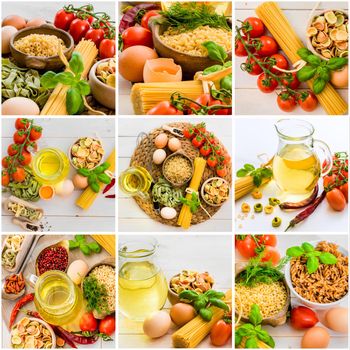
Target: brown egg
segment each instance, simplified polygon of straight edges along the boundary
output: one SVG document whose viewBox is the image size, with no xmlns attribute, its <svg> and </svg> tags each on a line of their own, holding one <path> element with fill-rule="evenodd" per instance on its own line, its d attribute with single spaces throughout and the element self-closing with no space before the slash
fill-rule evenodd
<svg viewBox="0 0 350 350">
<path fill-rule="evenodd" d="M 40 26 L 47 23 L 46 22 L 43 18 L 35 18 L 30 20 L 26 23 L 26 27 L 35 27 Z"/>
<path fill-rule="evenodd" d="M 330 339 L 330 335 L 326 329 L 321 327 L 315 326 L 316 327 L 309 328 L 305 333 L 302 339 L 301 343 L 301 347 L 304 348 L 327 348 L 329 344 Z"/>
<path fill-rule="evenodd" d="M 173 305 L 170 311 L 170 316 L 173 322 L 178 326 L 182 326 L 190 321 L 196 316 L 196 312 L 193 306 L 190 305 L 185 303 L 178 303 L 174 305 Z"/>
<path fill-rule="evenodd" d="M 26 22 L 24 18 L 20 16 L 16 15 L 10 15 L 6 17 L 5 17 L 3 21 L 2 22 L 2 26 L 13 26 L 18 29 L 18 30 L 23 28 L 26 27 Z"/>
<path fill-rule="evenodd" d="M 348 308 L 340 307 L 336 307 L 332 309 L 331 309 L 327 312 L 325 316 L 326 326 L 333 330 L 337 332 L 346 333 L 347 333 L 348 329 Z"/>
</svg>

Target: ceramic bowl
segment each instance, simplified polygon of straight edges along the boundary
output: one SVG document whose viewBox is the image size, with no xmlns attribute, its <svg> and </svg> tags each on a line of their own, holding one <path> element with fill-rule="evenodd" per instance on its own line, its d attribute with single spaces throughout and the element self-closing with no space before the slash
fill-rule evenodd
<svg viewBox="0 0 350 350">
<path fill-rule="evenodd" d="M 183 186 L 192 178 L 194 170 L 193 161 L 186 155 L 181 151 L 177 151 L 177 152 L 170 154 L 164 161 L 162 167 L 162 173 L 165 179 L 175 187 L 181 187 Z M 191 176 L 185 181 L 181 183 L 176 183 L 169 180 L 165 173 L 165 166 L 168 161 L 175 156 L 181 156 L 189 161 L 191 165 Z"/>
<path fill-rule="evenodd" d="M 211 203 L 205 199 L 205 186 L 212 181 L 217 180 L 221 180 L 229 186 L 228 181 L 220 177 L 214 177 L 207 179 L 203 184 L 201 188 L 201 197 L 205 203 L 209 205 L 210 206 L 219 207 L 223 205 L 226 201 L 226 200 L 222 202 L 219 204 L 215 204 Z M 229 192 L 230 194 L 230 189 Z"/>
</svg>

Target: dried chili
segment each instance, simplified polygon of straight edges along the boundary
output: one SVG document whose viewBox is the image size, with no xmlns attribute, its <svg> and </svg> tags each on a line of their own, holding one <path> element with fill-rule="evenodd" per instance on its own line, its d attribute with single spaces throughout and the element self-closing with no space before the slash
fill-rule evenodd
<svg viewBox="0 0 350 350">
<path fill-rule="evenodd" d="M 279 203 L 279 207 L 283 210 L 286 210 L 299 209 L 303 208 L 313 203 L 317 196 L 319 187 L 316 185 L 312 193 L 309 197 L 302 201 L 294 203 L 292 202 L 284 202 L 280 204 Z"/>
<path fill-rule="evenodd" d="M 105 188 L 104 188 L 102 193 L 104 194 L 109 191 L 112 187 L 114 187 L 116 179 L 115 181 L 115 178 L 112 178 L 110 184 L 106 185 Z"/>
<path fill-rule="evenodd" d="M 22 307 L 28 303 L 34 300 L 34 293 L 31 293 L 24 296 L 18 301 L 17 302 L 13 308 L 10 317 L 9 327 L 11 330 L 12 325 L 13 325 L 17 315 Z"/>
</svg>

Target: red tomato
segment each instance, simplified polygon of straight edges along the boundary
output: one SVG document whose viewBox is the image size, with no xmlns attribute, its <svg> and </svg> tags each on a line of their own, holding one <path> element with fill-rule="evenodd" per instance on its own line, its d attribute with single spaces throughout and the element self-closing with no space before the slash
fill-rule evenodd
<svg viewBox="0 0 350 350">
<path fill-rule="evenodd" d="M 333 188 L 331 191 L 327 192 L 326 197 L 329 204 L 332 208 L 332 209 L 336 211 L 343 211 L 346 205 L 346 199 L 343 193 L 337 188 Z"/>
<path fill-rule="evenodd" d="M 90 28 L 90 24 L 88 20 L 85 20 L 77 18 L 71 22 L 69 29 L 69 32 L 73 38 L 75 43 L 77 44 L 85 35 L 89 29 Z"/>
<path fill-rule="evenodd" d="M 19 146 L 16 144 L 10 144 L 8 147 L 7 152 L 8 150 L 8 155 L 11 156 L 13 156 L 17 154 L 19 149 Z"/>
<path fill-rule="evenodd" d="M 310 328 L 317 324 L 319 320 L 315 312 L 312 310 L 304 306 L 298 306 L 291 309 L 291 324 L 293 328 L 298 329 L 303 329 Z"/>
<path fill-rule="evenodd" d="M 300 83 L 295 72 L 291 73 L 287 73 L 286 75 L 286 78 L 283 79 L 282 82 L 283 85 L 293 90 L 295 90 L 299 87 Z"/>
<path fill-rule="evenodd" d="M 27 136 L 25 132 L 25 130 L 17 130 L 14 135 L 13 138 L 13 139 L 16 144 L 21 144 L 26 141 Z"/>
<path fill-rule="evenodd" d="M 274 266 L 277 265 L 280 259 L 280 255 L 277 249 L 268 245 L 266 245 L 264 249 L 261 261 L 264 262 L 266 262 L 271 261 Z"/>
<path fill-rule="evenodd" d="M 328 175 L 323 178 L 323 186 L 325 189 L 329 188 L 329 187 L 334 185 L 337 179 L 337 176 L 334 174 L 330 175 Z"/>
<path fill-rule="evenodd" d="M 17 167 L 15 171 L 11 174 L 12 178 L 15 182 L 23 182 L 25 179 L 25 172 L 23 168 L 19 167 Z"/>
<path fill-rule="evenodd" d="M 101 59 L 110 58 L 114 57 L 116 53 L 116 44 L 114 39 L 104 39 L 100 42 L 99 49 L 99 56 Z"/>
<path fill-rule="evenodd" d="M 242 30 L 245 35 L 249 34 L 250 38 L 255 38 L 259 37 L 263 35 L 265 30 L 265 27 L 263 23 L 259 18 L 255 17 L 250 17 L 246 19 L 245 19 L 243 23 L 243 30 Z"/>
<path fill-rule="evenodd" d="M 6 156 L 2 158 L 2 167 L 4 168 L 8 168 L 11 163 L 11 158 L 10 156 Z"/>
<path fill-rule="evenodd" d="M 36 142 L 34 141 L 32 142 L 27 142 L 24 147 L 26 151 L 33 152 L 37 152 L 38 148 L 38 146 Z"/>
<path fill-rule="evenodd" d="M 231 162 L 231 158 L 229 154 L 228 155 L 227 153 L 223 155 L 223 157 L 222 164 L 226 165 L 230 163 Z"/>
<path fill-rule="evenodd" d="M 115 319 L 113 316 L 109 315 L 110 316 L 106 316 L 102 321 L 101 319 L 99 327 L 99 332 L 102 333 L 106 334 L 110 336 L 115 332 Z"/>
<path fill-rule="evenodd" d="M 96 330 L 98 325 L 96 320 L 91 312 L 85 312 L 80 320 L 79 326 L 82 332 L 83 331 L 93 332 Z"/>
<path fill-rule="evenodd" d="M 240 40 L 236 38 L 235 43 L 235 55 L 239 57 L 244 57 L 248 55 L 248 54 L 243 44 Z"/>
<path fill-rule="evenodd" d="M 76 17 L 77 16 L 73 13 L 69 13 L 64 10 L 63 8 L 56 13 L 54 20 L 54 26 L 58 28 L 63 30 L 68 31 L 69 28 L 71 23 Z"/>
<path fill-rule="evenodd" d="M 213 98 L 210 93 L 200 95 L 195 101 L 199 104 L 193 103 L 190 104 L 190 108 L 195 109 L 193 110 L 198 110 L 201 108 L 198 104 L 209 107 L 211 106 L 218 105 L 222 105 L 222 102 Z M 228 109 L 219 109 L 217 110 L 211 110 L 207 113 L 210 115 L 227 115 L 228 111 Z"/>
<path fill-rule="evenodd" d="M 146 12 L 146 13 L 142 18 L 141 22 L 141 26 L 147 29 L 149 29 L 149 26 L 148 26 L 150 18 L 152 17 L 159 16 L 159 11 L 155 10 L 153 10 Z"/>
<path fill-rule="evenodd" d="M 215 346 L 222 346 L 226 344 L 228 342 L 232 335 L 232 325 L 231 323 L 227 323 L 223 320 L 219 320 L 212 326 L 210 334 L 211 343 Z"/>
<path fill-rule="evenodd" d="M 257 245 L 254 239 L 251 235 L 236 235 L 235 240 L 235 246 L 236 248 L 243 257 L 247 259 L 251 258 L 257 255 L 256 252 Z"/>
<path fill-rule="evenodd" d="M 123 46 L 123 50 L 124 50 L 129 47 L 137 45 L 147 46 L 151 48 L 153 48 L 153 42 L 152 35 L 151 31 L 145 28 L 141 27 L 133 26 L 135 27 L 130 27 L 125 30 L 122 34 Z"/>
<path fill-rule="evenodd" d="M 195 135 L 195 132 L 193 128 L 185 128 L 183 131 L 184 137 L 188 139 L 192 139 Z"/>
<path fill-rule="evenodd" d="M 200 123 L 196 125 L 195 126 L 195 130 L 194 128 L 195 133 L 200 133 L 198 132 L 205 133 L 206 133 L 206 126 L 204 122 L 203 122 L 201 123 Z"/>
<path fill-rule="evenodd" d="M 256 50 L 257 54 L 264 57 L 266 56 L 270 56 L 277 53 L 278 51 L 278 46 L 275 40 L 270 36 L 262 36 L 258 39 L 261 43 L 261 46 L 259 50 Z"/>
<path fill-rule="evenodd" d="M 257 236 L 258 240 L 259 240 L 259 244 L 264 245 L 266 245 L 274 247 L 277 245 L 277 239 L 276 235 L 272 235 L 265 234 Z"/>
<path fill-rule="evenodd" d="M 36 126 L 35 126 L 31 129 L 29 139 L 31 141 L 35 141 L 41 138 L 42 134 L 42 127 Z"/>
<path fill-rule="evenodd" d="M 87 21 L 90 23 L 88 24 L 92 24 L 96 19 L 92 16 L 89 16 L 87 19 Z"/>
<path fill-rule="evenodd" d="M 348 182 L 344 184 L 339 187 L 340 190 L 343 194 L 345 198 L 346 202 L 348 202 Z"/>
<path fill-rule="evenodd" d="M 200 154 L 204 156 L 205 157 L 207 157 L 212 151 L 211 147 L 209 145 L 205 144 L 200 148 Z"/>
<path fill-rule="evenodd" d="M 260 74 L 257 81 L 258 88 L 261 89 L 259 90 L 265 93 L 270 93 L 274 91 L 278 85 L 278 82 L 274 79 L 268 76 L 267 77 L 265 73 Z"/>
<path fill-rule="evenodd" d="M 97 48 L 98 48 L 100 43 L 104 38 L 105 31 L 101 28 L 96 29 L 92 28 L 91 28 L 86 32 L 85 37 L 85 39 L 90 40 L 94 42 Z"/>
<path fill-rule="evenodd" d="M 252 75 L 258 75 L 262 73 L 263 71 L 262 69 L 256 61 L 251 57 L 249 58 L 247 58 L 245 64 L 245 71 Z M 253 56 L 259 61 L 261 61 L 261 58 L 259 58 L 255 55 Z"/>
<path fill-rule="evenodd" d="M 199 135 L 196 135 L 192 140 L 192 145 L 196 148 L 201 148 L 205 141 L 203 137 Z"/>
<path fill-rule="evenodd" d="M 19 156 L 19 161 L 21 165 L 25 166 L 30 164 L 32 158 L 30 153 L 24 150 L 23 149 L 21 156 Z"/>
<path fill-rule="evenodd" d="M 7 171 L 6 170 L 2 170 L 2 186 L 8 186 L 8 185 L 10 181 L 10 177 Z"/>
<path fill-rule="evenodd" d="M 29 123 L 28 119 L 24 118 L 17 118 L 15 123 L 15 127 L 17 130 L 26 129 L 27 129 L 30 123 Z"/>
<path fill-rule="evenodd" d="M 217 163 L 217 158 L 215 156 L 211 156 L 207 159 L 207 163 L 209 167 L 214 168 L 216 167 Z"/>
<path fill-rule="evenodd" d="M 225 166 L 219 165 L 216 170 L 216 172 L 217 176 L 221 177 L 225 177 L 227 174 L 227 170 Z"/>
<path fill-rule="evenodd" d="M 315 95 L 310 91 L 305 91 L 301 93 L 298 99 L 298 102 L 300 106 L 304 111 L 311 112 L 315 110 L 318 104 L 318 101 Z"/>
<path fill-rule="evenodd" d="M 283 73 L 274 68 L 272 68 L 274 66 L 276 66 L 281 69 L 288 69 L 289 64 L 288 63 L 287 59 L 282 54 L 276 53 L 278 54 L 273 54 L 268 60 L 269 64 L 270 62 L 271 64 L 271 68 L 270 71 L 275 74 L 280 74 Z"/>
<path fill-rule="evenodd" d="M 285 112 L 292 112 L 296 107 L 297 106 L 296 101 L 294 96 L 285 91 L 282 91 L 277 97 L 277 103 L 280 109 Z"/>
<path fill-rule="evenodd" d="M 171 105 L 169 101 L 164 101 L 159 103 L 147 112 L 147 115 L 181 115 L 184 113 L 183 112 L 178 110 L 172 105 Z"/>
</svg>

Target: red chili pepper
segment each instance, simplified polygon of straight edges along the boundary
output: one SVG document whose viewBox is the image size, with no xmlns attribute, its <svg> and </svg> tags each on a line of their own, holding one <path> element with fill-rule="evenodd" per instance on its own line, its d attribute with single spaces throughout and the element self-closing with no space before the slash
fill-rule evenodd
<svg viewBox="0 0 350 350">
<path fill-rule="evenodd" d="M 285 202 L 280 204 L 279 207 L 283 210 L 295 209 L 299 209 L 307 206 L 313 203 L 317 196 L 318 192 L 318 185 L 316 185 L 310 197 L 309 197 L 302 201 L 294 203 L 292 202 Z"/>
<path fill-rule="evenodd" d="M 12 310 L 10 317 L 9 327 L 11 330 L 12 325 L 13 325 L 17 315 L 21 308 L 26 304 L 34 300 L 34 293 L 30 293 L 22 297 L 15 305 Z"/>
<path fill-rule="evenodd" d="M 99 336 L 95 336 L 87 337 L 81 336 L 74 334 L 71 333 L 58 326 L 57 328 L 64 334 L 66 335 L 66 337 L 75 342 L 79 344 L 93 344 L 97 341 L 98 337 Z"/>
<path fill-rule="evenodd" d="M 115 194 L 111 195 L 106 195 L 105 198 L 115 198 Z"/>
<path fill-rule="evenodd" d="M 116 182 L 115 178 L 112 178 L 111 182 L 109 183 L 111 184 L 106 185 L 105 188 L 104 188 L 102 193 L 104 194 L 110 190 L 115 184 L 115 180 Z"/>
</svg>

